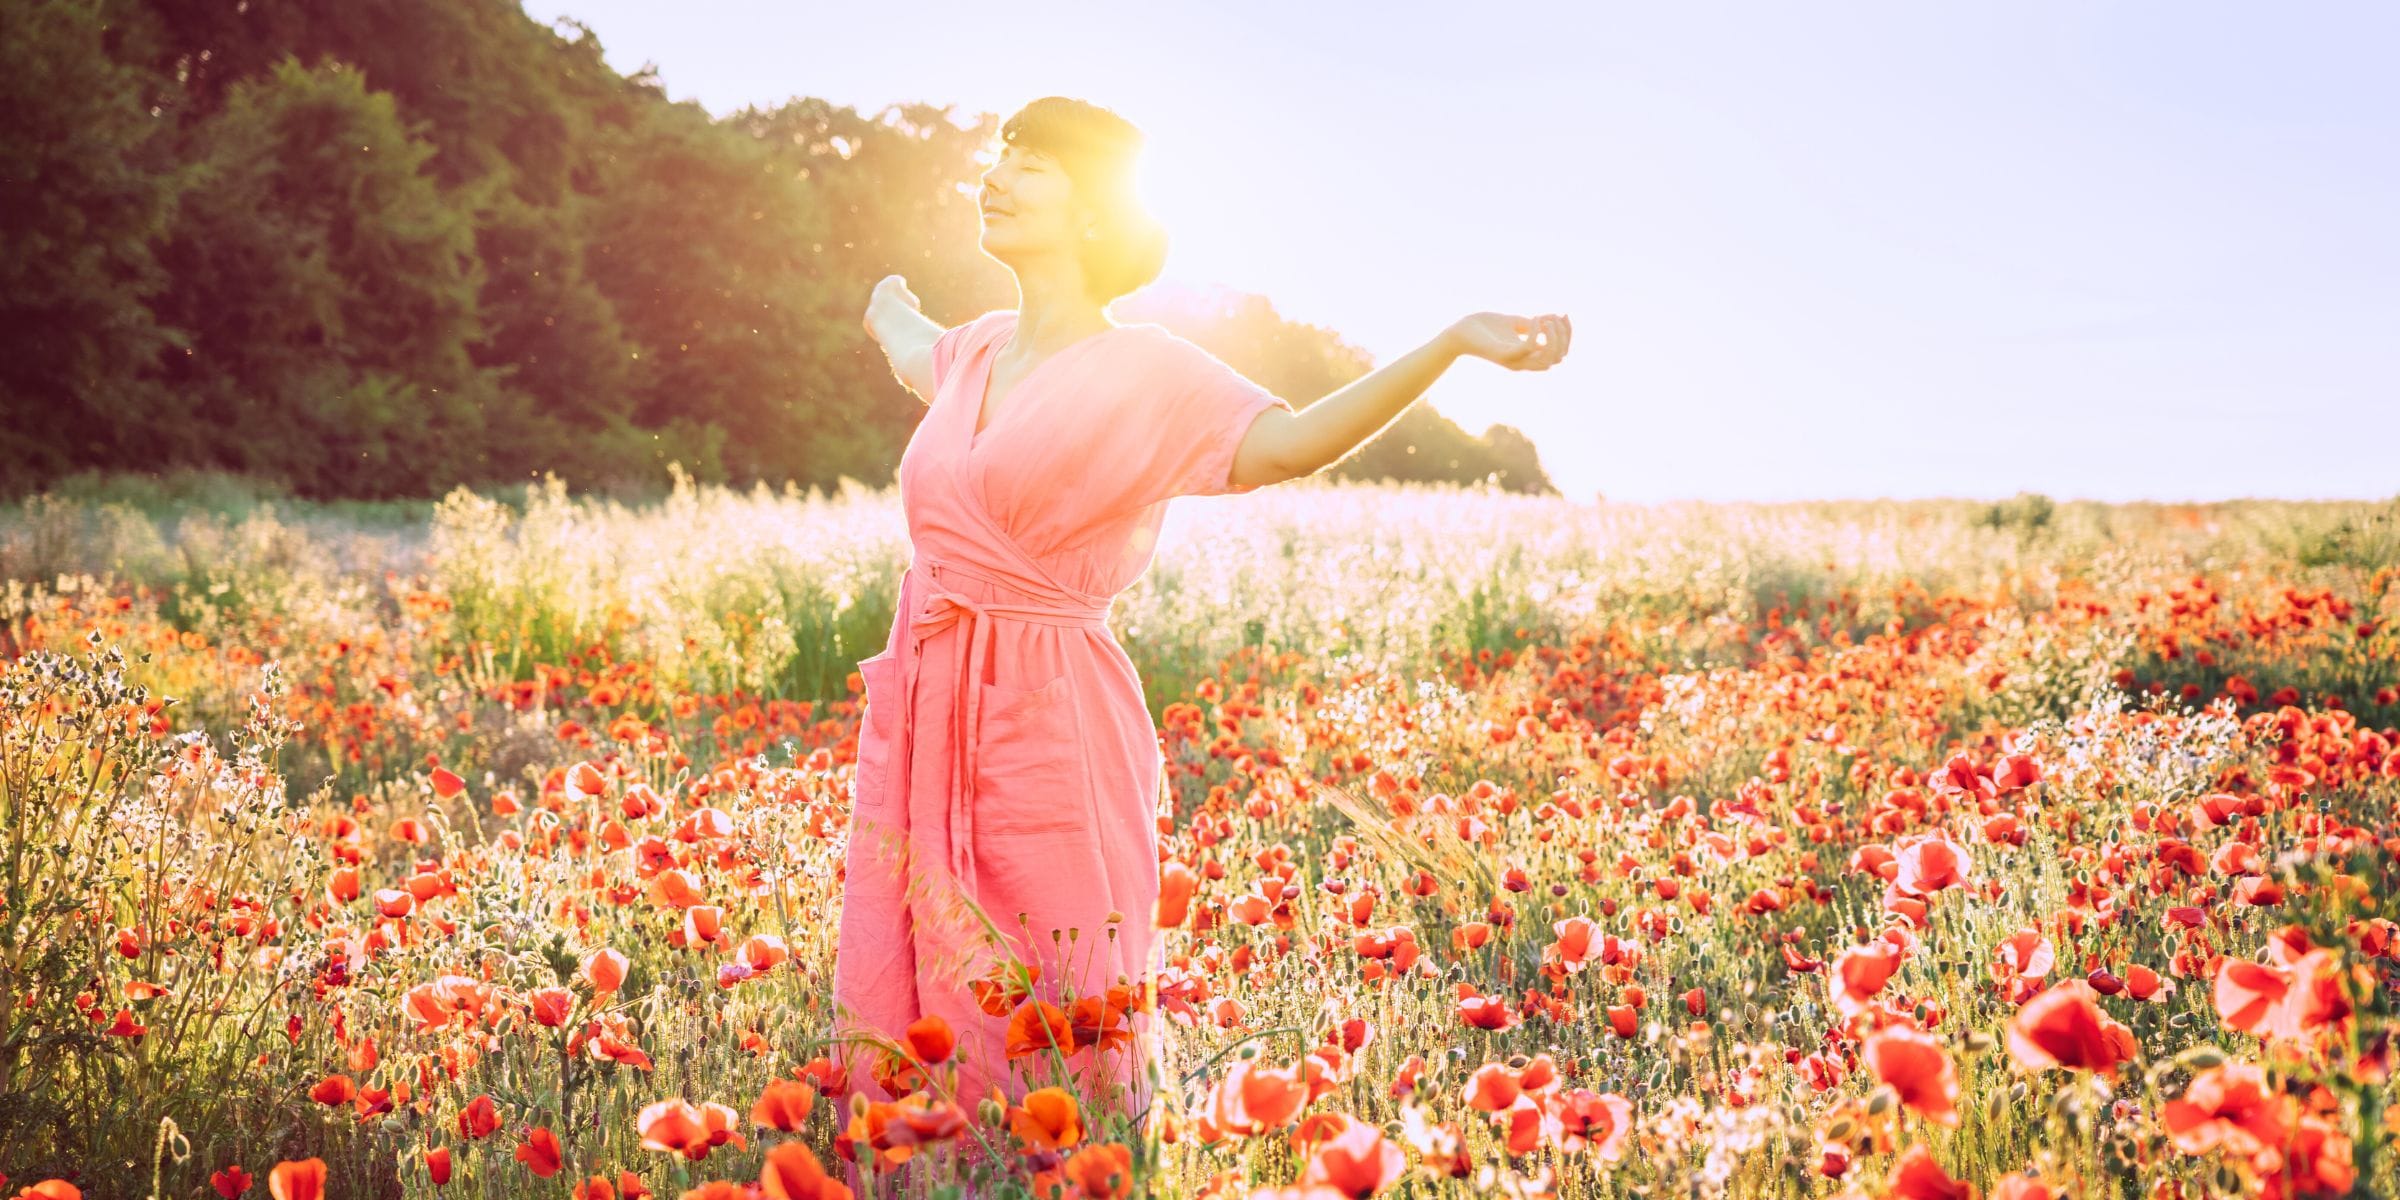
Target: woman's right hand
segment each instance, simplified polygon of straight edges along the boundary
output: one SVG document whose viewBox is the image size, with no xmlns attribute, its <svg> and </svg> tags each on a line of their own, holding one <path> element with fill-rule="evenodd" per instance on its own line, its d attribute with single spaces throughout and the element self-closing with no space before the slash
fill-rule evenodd
<svg viewBox="0 0 2400 1200">
<path fill-rule="evenodd" d="M 880 279 L 874 287 L 864 317 L 865 328 L 885 354 L 897 378 L 926 403 L 931 404 L 938 382 L 932 375 L 932 347 L 943 332 L 943 327 L 922 312 L 920 303 L 901 275 L 893 274 Z"/>
<path fill-rule="evenodd" d="M 875 284 L 863 317 L 863 323 L 867 333 L 881 343 L 886 341 L 885 333 L 893 316 L 900 313 L 917 313 L 921 311 L 920 301 L 908 288 L 904 277 L 895 273 L 884 277 Z"/>
</svg>

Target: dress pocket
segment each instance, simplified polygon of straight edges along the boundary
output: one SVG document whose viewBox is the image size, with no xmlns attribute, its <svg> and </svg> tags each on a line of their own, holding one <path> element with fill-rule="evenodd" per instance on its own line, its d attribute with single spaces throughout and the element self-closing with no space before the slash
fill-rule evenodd
<svg viewBox="0 0 2400 1200">
<path fill-rule="evenodd" d="M 980 683 L 974 824 L 978 835 L 1013 836 L 1093 830 L 1092 789 L 1085 759 L 1085 744 L 1068 675 L 1060 675 L 1040 687 L 1027 689 Z"/>
<path fill-rule="evenodd" d="M 852 810 L 881 813 L 896 807 L 896 797 L 892 795 L 891 764 L 905 700 L 898 657 L 889 650 L 856 664 L 864 684 L 865 710 L 859 729 Z"/>
</svg>

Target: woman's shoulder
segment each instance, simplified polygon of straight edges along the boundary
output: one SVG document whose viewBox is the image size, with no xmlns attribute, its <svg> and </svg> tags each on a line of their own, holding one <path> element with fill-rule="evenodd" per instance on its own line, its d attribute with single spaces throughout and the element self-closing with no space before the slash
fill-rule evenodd
<svg viewBox="0 0 2400 1200">
<path fill-rule="evenodd" d="M 1016 315 L 1013 309 L 992 309 L 968 319 L 957 328 L 966 336 L 981 336 L 1006 322 L 1013 321 Z"/>
<path fill-rule="evenodd" d="M 1186 373 L 1205 366 L 1216 357 L 1199 344 L 1164 326 L 1150 321 L 1120 325 L 1116 336 L 1120 348 L 1127 350 L 1153 369 L 1171 375 Z"/>
<path fill-rule="evenodd" d="M 1013 316 L 1013 310 L 993 309 L 946 328 L 935 337 L 933 355 L 937 377 L 946 372 L 949 366 L 978 344 L 992 336 L 994 331 L 1004 320 Z"/>
<path fill-rule="evenodd" d="M 1138 334 L 1129 335 L 1126 340 L 1139 344 L 1136 353 L 1152 385 L 1175 391 L 1206 391 L 1256 387 L 1232 365 L 1213 351 L 1188 337 L 1162 326 L 1145 323 Z"/>
<path fill-rule="evenodd" d="M 1152 322 L 1135 322 L 1122 324 L 1116 327 L 1124 337 L 1156 347 L 1179 351 L 1183 348 L 1197 349 L 1197 345 L 1165 326 Z"/>
</svg>

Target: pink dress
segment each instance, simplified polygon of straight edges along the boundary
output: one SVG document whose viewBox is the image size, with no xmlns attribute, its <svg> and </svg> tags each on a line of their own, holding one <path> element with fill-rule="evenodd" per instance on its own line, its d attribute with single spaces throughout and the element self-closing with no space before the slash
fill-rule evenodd
<svg viewBox="0 0 2400 1200">
<path fill-rule="evenodd" d="M 1163 958 L 1151 924 L 1158 887 L 1157 826 L 1163 757 L 1134 666 L 1105 623 L 1114 598 L 1149 569 L 1166 503 L 1176 496 L 1251 491 L 1228 483 L 1235 448 L 1263 409 L 1290 406 L 1190 341 L 1152 323 L 1115 326 L 1058 349 L 1001 397 L 989 429 L 973 431 L 993 361 L 1017 322 L 1014 310 L 995 310 L 940 335 L 933 348 L 934 399 L 902 455 L 898 483 L 913 549 L 887 648 L 857 665 L 866 689 L 834 980 L 837 1026 L 861 1024 L 893 1040 L 925 1013 L 946 1018 L 964 1056 L 957 1099 L 969 1112 L 996 1082 L 1011 1099 L 1057 1080 L 1049 1051 L 1009 1059 L 1010 1016 L 987 1014 L 972 984 L 1011 956 L 1038 971 L 1033 995 L 1068 1012 L 1062 989 L 1092 1000 L 1080 1014 L 1088 1028 L 1107 1022 L 1103 998 L 1112 984 L 1138 991 Z M 1066 1054 L 1067 1080 L 1091 1101 L 1107 1103 L 1111 1081 L 1128 1087 L 1115 1101 L 1136 1110 L 1147 1101 L 1148 1018 L 1115 1017 L 1135 1040 Z M 851 1085 L 878 1099 L 873 1050 L 847 1045 Z M 1058 1037 L 1021 1021 L 1018 1044 L 1048 1045 Z"/>
</svg>

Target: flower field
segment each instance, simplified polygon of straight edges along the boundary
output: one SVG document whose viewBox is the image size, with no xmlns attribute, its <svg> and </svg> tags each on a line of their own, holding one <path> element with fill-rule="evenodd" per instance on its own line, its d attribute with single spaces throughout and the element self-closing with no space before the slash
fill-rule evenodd
<svg viewBox="0 0 2400 1200">
<path fill-rule="evenodd" d="M 930 1021 L 881 1046 L 833 1039 L 830 991 L 864 660 L 882 647 L 908 546 L 894 495 L 733 493 L 680 483 L 663 501 L 627 506 L 541 485 L 393 516 L 258 505 L 164 513 L 123 502 L 36 496 L 0 520 L 0 1197 L 349 1197 L 1301 1196 L 2079 1198 L 2400 1196 L 2400 1115 L 2391 1078 L 2400 948 L 2400 509 L 2400 503 L 2134 505 L 1938 502 L 1632 507 L 1478 492 L 1306 484 L 1178 505 L 1151 573 L 1119 600 L 1110 624 L 1141 671 L 1167 760 L 1159 910 L 1121 916 L 1166 927 L 1167 969 L 1096 998 L 995 977 L 978 999 L 1011 1019 L 1015 1095 L 956 1095 L 952 1032 Z M 1123 1115 L 1077 1090 L 1079 1066 L 1127 1050 L 1129 1009 L 1162 1029 L 1155 1102 Z M 901 1100 L 841 1094 L 838 1062 L 859 1053 Z"/>
</svg>

